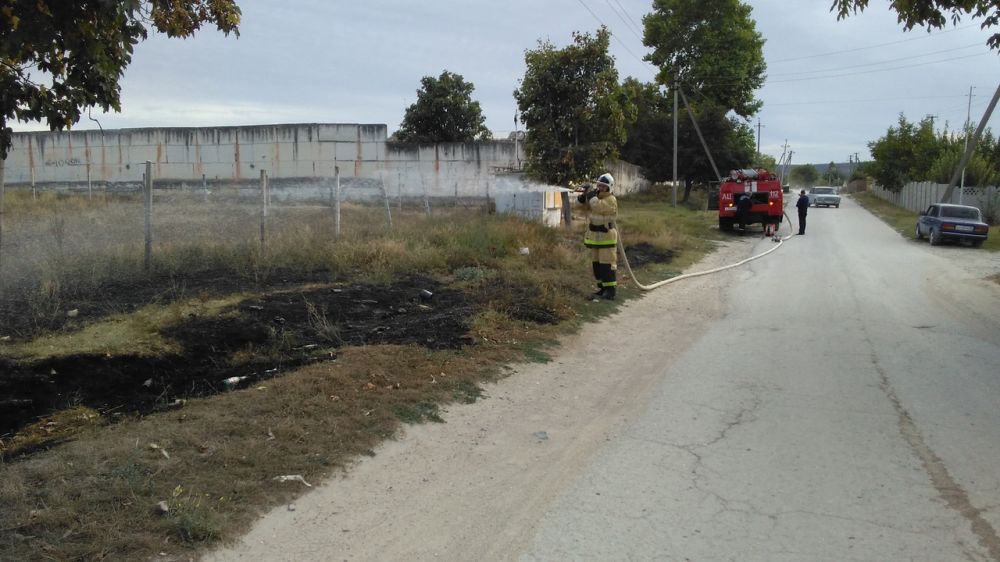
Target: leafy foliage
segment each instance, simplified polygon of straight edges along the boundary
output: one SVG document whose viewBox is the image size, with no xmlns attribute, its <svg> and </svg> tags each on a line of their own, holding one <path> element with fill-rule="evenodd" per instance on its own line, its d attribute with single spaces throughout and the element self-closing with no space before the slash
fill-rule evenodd
<svg viewBox="0 0 1000 562">
<path fill-rule="evenodd" d="M 1000 24 L 1000 3 L 996 0 L 909 0 L 905 1 L 892 1 L 890 7 L 898 13 L 898 20 L 907 31 L 917 26 L 923 26 L 931 29 L 944 27 L 950 20 L 954 25 L 961 21 L 963 15 L 971 15 L 972 19 L 983 18 L 981 28 L 985 29 Z M 868 6 L 869 0 L 835 0 L 830 10 L 837 10 L 838 20 L 862 11 Z M 986 42 L 992 50 L 1000 49 L 1000 33 L 994 33 Z"/>
<path fill-rule="evenodd" d="M 708 2 L 697 0 L 653 0 L 653 11 L 644 18 L 644 44 L 654 50 L 646 58 L 660 69 L 657 76 L 659 83 L 666 85 L 673 84 L 675 79 L 719 107 L 745 118 L 757 113 L 762 103 L 754 97 L 754 91 L 761 87 L 765 79 L 766 64 L 763 57 L 763 39 L 751 17 L 752 7 L 738 0 L 715 0 Z"/>
<path fill-rule="evenodd" d="M 881 185 L 887 189 L 897 191 L 910 181 L 926 180 L 929 176 L 930 168 L 939 155 L 941 146 L 933 131 L 933 121 L 928 117 L 917 123 L 908 122 L 904 115 L 900 114 L 896 127 L 890 127 L 885 136 L 868 144 L 874 159 L 871 169 L 872 177 Z"/>
<path fill-rule="evenodd" d="M 45 121 L 54 131 L 69 127 L 80 120 L 82 108 L 99 107 L 105 110 L 120 110 L 120 80 L 131 59 L 135 44 L 147 38 L 149 30 L 164 33 L 170 37 L 189 37 L 206 24 L 213 24 L 225 34 L 237 33 L 241 13 L 234 0 L 5 0 L 0 7 L 0 155 L 5 156 L 11 142 L 11 130 L 7 125 L 10 120 Z"/>
<path fill-rule="evenodd" d="M 621 152 L 625 160 L 643 167 L 644 175 L 653 182 L 672 180 L 673 126 L 672 94 L 662 92 L 659 86 L 628 78 L 623 86 L 637 109 L 638 119 L 628 127 L 628 139 Z M 746 123 L 727 115 L 715 105 L 692 105 L 695 115 L 721 173 L 731 169 L 748 167 L 754 157 L 754 136 Z M 706 182 L 718 180 L 693 126 L 689 115 L 683 106 L 679 106 L 678 137 L 678 178 L 685 182 L 684 202 L 689 198 L 691 186 L 697 182 Z"/>
<path fill-rule="evenodd" d="M 626 137 L 626 125 L 635 119 L 635 108 L 618 82 L 618 75 L 613 59 L 608 52 L 610 32 L 603 27 L 595 34 L 574 32 L 572 44 L 559 50 L 548 41 L 539 41 L 538 48 L 525 53 L 526 71 L 520 87 L 514 93 L 522 119 L 528 130 L 525 148 L 528 158 L 528 170 L 531 175 L 549 183 L 560 185 L 598 175 L 608 158 L 615 158 Z"/>
<path fill-rule="evenodd" d="M 820 176 L 819 172 L 815 166 L 811 164 L 806 164 L 794 167 L 790 175 L 791 179 L 797 186 L 804 187 L 811 187 L 815 185 Z"/>
<path fill-rule="evenodd" d="M 965 168 L 964 186 L 985 186 L 996 185 L 1000 179 L 1000 158 L 998 152 L 998 143 L 991 133 L 987 132 L 982 136 Z M 942 146 L 937 158 L 928 171 L 928 180 L 944 184 L 950 182 L 953 174 L 960 164 L 965 150 L 964 136 L 944 135 L 939 138 L 939 142 Z"/>
<path fill-rule="evenodd" d="M 763 168 L 772 171 L 777 171 L 778 168 L 777 159 L 769 154 L 760 153 L 756 155 L 753 164 L 753 168 Z"/>
<path fill-rule="evenodd" d="M 407 108 L 400 129 L 395 135 L 398 140 L 406 142 L 438 143 L 447 142 L 468 142 L 490 138 L 490 133 L 485 124 L 485 120 L 479 102 L 472 100 L 473 84 L 465 81 L 463 76 L 445 70 L 438 78 L 426 76 L 421 79 L 422 88 L 417 91 L 417 101 Z"/>
<path fill-rule="evenodd" d="M 823 175 L 824 184 L 833 186 L 841 184 L 843 181 L 843 177 L 837 167 L 835 162 L 831 161 Z"/>
</svg>

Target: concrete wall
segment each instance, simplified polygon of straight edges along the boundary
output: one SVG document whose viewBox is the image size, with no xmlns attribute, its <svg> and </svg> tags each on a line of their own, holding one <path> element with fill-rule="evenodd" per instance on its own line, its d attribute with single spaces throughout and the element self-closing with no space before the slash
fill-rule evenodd
<svg viewBox="0 0 1000 562">
<path fill-rule="evenodd" d="M 8 186 L 35 186 L 41 188 L 84 189 L 88 187 L 131 190 L 139 187 L 147 160 L 151 162 L 155 187 L 234 188 L 250 193 L 258 183 L 261 170 L 266 170 L 274 199 L 326 198 L 337 169 L 345 199 L 381 198 L 383 192 L 393 198 L 488 198 L 502 190 L 545 190 L 546 186 L 533 186 L 515 176 L 499 177 L 523 161 L 522 144 L 509 139 L 485 142 L 419 145 L 388 142 L 386 124 L 284 124 L 235 127 L 125 129 L 119 130 L 15 133 L 4 176 Z M 637 167 L 621 162 L 610 168 L 617 180 L 616 193 L 628 193 L 646 185 Z"/>
</svg>

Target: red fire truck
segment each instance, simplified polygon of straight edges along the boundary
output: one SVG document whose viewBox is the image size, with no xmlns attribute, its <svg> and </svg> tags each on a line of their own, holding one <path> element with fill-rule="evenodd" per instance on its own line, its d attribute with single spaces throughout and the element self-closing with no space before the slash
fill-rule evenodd
<svg viewBox="0 0 1000 562">
<path fill-rule="evenodd" d="M 720 230 L 732 230 L 735 224 L 740 223 L 737 204 L 740 198 L 745 195 L 750 198 L 750 205 L 742 222 L 747 225 L 760 223 L 764 228 L 765 233 L 769 236 L 774 235 L 783 217 L 783 202 L 782 187 L 778 177 L 767 169 L 753 169 L 733 170 L 728 177 L 723 179 L 720 185 L 718 207 Z"/>
</svg>

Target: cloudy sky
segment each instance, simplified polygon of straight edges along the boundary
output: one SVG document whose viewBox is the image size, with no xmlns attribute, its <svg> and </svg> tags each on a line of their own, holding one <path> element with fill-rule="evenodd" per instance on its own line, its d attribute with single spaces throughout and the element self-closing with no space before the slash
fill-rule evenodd
<svg viewBox="0 0 1000 562">
<path fill-rule="evenodd" d="M 655 68 L 641 60 L 648 51 L 641 43 L 642 16 L 651 10 L 651 0 L 432 0 L 420 3 L 407 0 L 238 0 L 244 15 L 239 39 L 206 29 L 193 39 L 181 40 L 154 37 L 139 46 L 122 82 L 122 113 L 93 115 L 104 128 L 202 126 L 286 123 L 385 123 L 391 132 L 398 128 L 406 107 L 415 101 L 420 78 L 448 70 L 462 75 L 476 87 L 472 97 L 481 103 L 489 128 L 500 135 L 512 130 L 516 106 L 512 95 L 524 73 L 524 52 L 545 38 L 560 47 L 570 43 L 572 31 L 594 31 L 603 23 L 613 32 L 611 49 L 621 76 L 652 82 Z M 758 31 L 764 36 L 769 78 L 758 96 L 765 102 L 760 117 L 762 151 L 778 157 L 786 140 L 796 163 L 844 162 L 855 153 L 868 160 L 867 143 L 883 135 L 902 111 L 911 121 L 933 114 L 936 126 L 960 127 L 966 118 L 969 88 L 974 86 L 971 109 L 973 122 L 980 119 L 1000 79 L 1000 60 L 984 46 L 988 34 L 970 19 L 933 34 L 921 29 L 905 33 L 885 0 L 872 0 L 869 10 L 840 22 L 829 9 L 832 0 L 750 0 Z M 76 129 L 94 129 L 98 125 L 85 116 Z M 989 125 L 1000 133 L 1000 110 Z M 16 130 L 37 130 L 39 126 L 19 125 Z"/>
</svg>

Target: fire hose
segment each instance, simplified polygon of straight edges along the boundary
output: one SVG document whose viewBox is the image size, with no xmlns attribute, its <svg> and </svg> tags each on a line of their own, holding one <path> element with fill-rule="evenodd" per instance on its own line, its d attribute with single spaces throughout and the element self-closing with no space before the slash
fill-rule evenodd
<svg viewBox="0 0 1000 562">
<path fill-rule="evenodd" d="M 640 283 L 633 272 L 629 263 L 623 246 L 621 242 L 621 233 L 619 228 L 619 236 L 617 248 L 623 260 L 628 274 L 639 288 L 646 291 L 655 289 L 664 285 L 685 279 L 716 273 L 743 265 L 749 262 L 765 256 L 775 251 L 787 240 L 792 236 L 791 234 L 776 239 L 777 244 L 768 250 L 750 257 L 739 262 L 704 271 L 695 272 L 681 275 L 667 279 L 648 285 L 644 285 Z M 783 213 L 789 224 L 792 224 L 787 213 Z"/>
</svg>

